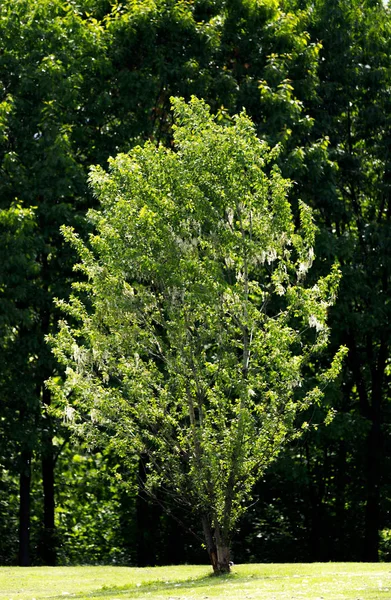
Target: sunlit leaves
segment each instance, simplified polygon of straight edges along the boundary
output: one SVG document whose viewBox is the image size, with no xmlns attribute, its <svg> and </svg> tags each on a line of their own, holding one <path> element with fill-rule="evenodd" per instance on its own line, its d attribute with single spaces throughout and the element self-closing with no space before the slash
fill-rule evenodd
<svg viewBox="0 0 391 600">
<path fill-rule="evenodd" d="M 322 396 L 318 386 L 299 399 L 293 392 L 302 385 L 304 364 L 315 350 L 320 350 L 327 341 L 326 313 L 338 286 L 338 269 L 309 288 L 304 287 L 305 274 L 312 262 L 315 230 L 309 208 L 302 205 L 301 229 L 295 231 L 288 199 L 289 184 L 275 167 L 267 178 L 264 168 L 277 154 L 256 137 L 254 127 L 244 112 L 234 117 L 230 124 L 221 124 L 205 103 L 195 98 L 188 104 L 179 99 L 173 99 L 175 151 L 155 147 L 151 142 L 111 161 L 109 174 L 96 167 L 91 173 L 92 184 L 102 209 L 89 214 L 97 230 L 86 245 L 70 230 L 64 232 L 76 248 L 89 283 L 87 311 L 78 296 L 62 307 L 80 323 L 77 327 L 64 323 L 54 343 L 54 352 L 67 367 L 67 379 L 63 388 L 63 401 L 68 406 L 70 394 L 74 395 L 79 420 L 93 414 L 90 426 L 112 436 L 111 443 L 127 438 L 130 455 L 142 451 L 149 456 L 147 486 L 167 485 L 179 498 L 186 499 L 199 513 L 208 514 L 227 539 L 244 507 L 255 481 L 295 431 L 295 414 Z M 338 360 L 329 375 L 337 376 Z"/>
</svg>

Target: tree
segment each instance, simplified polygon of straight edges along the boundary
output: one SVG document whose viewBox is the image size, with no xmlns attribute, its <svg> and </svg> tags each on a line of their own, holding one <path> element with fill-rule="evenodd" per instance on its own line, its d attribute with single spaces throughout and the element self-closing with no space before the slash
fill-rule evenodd
<svg viewBox="0 0 391 600">
<path fill-rule="evenodd" d="M 383 497 L 381 489 L 387 480 L 386 449 L 386 430 L 389 419 L 389 382 L 388 365 L 390 354 L 390 309 L 388 300 L 391 268 L 388 249 L 390 237 L 390 116 L 390 12 L 380 2 L 342 3 L 336 8 L 333 3 L 319 3 L 316 13 L 318 35 L 324 36 L 325 54 L 321 72 L 323 82 L 320 91 L 324 103 L 329 105 L 329 124 L 319 121 L 330 137 L 330 155 L 339 167 L 336 172 L 337 200 L 339 207 L 330 214 L 338 238 L 337 253 L 340 257 L 344 276 L 339 302 L 334 317 L 339 337 L 349 348 L 344 391 L 344 410 L 350 413 L 354 405 L 355 419 L 365 431 L 364 444 L 362 438 L 356 452 L 362 472 L 364 506 L 361 554 L 362 560 L 373 561 L 379 560 L 379 532 L 384 525 L 387 511 L 382 511 Z M 338 19 L 338 35 L 333 28 L 334 19 Z M 344 49 L 340 51 L 342 38 Z M 329 13 L 334 8 L 334 17 Z"/>
<path fill-rule="evenodd" d="M 16 203 L 35 210 L 36 227 L 29 241 L 33 245 L 25 259 L 34 261 L 34 276 L 29 279 L 29 293 L 23 298 L 23 309 L 30 319 L 15 324 L 12 343 L 3 357 L 0 393 L 2 397 L 1 416 L 8 422 L 6 448 L 13 447 L 19 456 L 14 462 L 26 500 L 20 529 L 27 532 L 30 519 L 30 470 L 37 481 L 41 470 L 44 508 L 32 521 L 34 537 L 41 537 L 34 560 L 55 565 L 57 540 L 55 528 L 55 470 L 57 451 L 52 441 L 61 430 L 61 421 L 54 420 L 50 414 L 52 399 L 43 382 L 57 369 L 44 341 L 45 334 L 56 330 L 58 315 L 52 300 L 55 295 L 66 296 L 72 276 L 70 268 L 72 258 L 58 231 L 62 223 L 81 225 L 86 209 L 94 203 L 86 187 L 87 167 L 91 164 L 105 164 L 108 157 L 149 138 L 171 143 L 170 95 L 203 95 L 218 109 L 223 103 L 232 113 L 243 106 L 261 122 L 274 141 L 282 124 L 289 125 L 298 108 L 288 88 L 280 83 L 300 71 L 300 92 L 308 88 L 314 77 L 314 52 L 302 29 L 301 19 L 282 13 L 274 0 L 257 3 L 245 1 L 187 3 L 174 1 L 109 3 L 103 0 L 52 1 L 4 0 L 0 6 L 0 36 L 3 42 L 0 57 L 0 208 L 7 211 Z M 270 92 L 265 113 L 258 89 L 260 79 Z M 20 553 L 29 564 L 28 536 L 24 535 Z M 21 260 L 17 265 L 22 279 L 25 275 Z M 14 296 L 15 309 L 20 310 L 22 304 Z M 19 414 L 18 421 L 8 417 Z"/>
<path fill-rule="evenodd" d="M 29 306 L 37 271 L 34 237 L 37 225 L 34 210 L 21 207 L 21 203 L 14 203 L 7 209 L 0 210 L 0 286 L 1 292 L 0 309 L 0 357 L 2 368 L 0 377 L 1 411 L 0 427 L 1 439 L 0 447 L 1 465 L 0 488 L 6 487 L 6 495 L 2 505 L 8 508 L 16 506 L 12 501 L 16 495 L 12 474 L 16 471 L 19 476 L 19 564 L 29 563 L 28 547 L 30 519 L 31 460 L 35 439 L 35 419 L 34 402 L 26 377 L 26 356 L 34 350 L 29 344 L 21 343 L 19 332 L 28 330 L 34 321 L 34 313 Z M 7 519 L 2 519 L 2 537 L 4 545 L 15 536 L 7 529 L 14 520 L 9 514 Z M 2 555 L 10 557 L 11 548 L 2 548 Z M 19 385 L 16 389 L 12 382 L 19 379 Z"/>
<path fill-rule="evenodd" d="M 327 342 L 326 312 L 335 295 L 339 277 L 337 268 L 308 288 L 302 283 L 313 259 L 315 230 L 309 209 L 301 203 L 301 232 L 295 230 L 287 196 L 289 184 L 273 166 L 268 177 L 266 170 L 277 154 L 256 137 L 253 125 L 244 112 L 223 125 L 211 116 L 204 102 L 193 98 L 190 104 L 173 99 L 176 124 L 174 130 L 175 151 L 157 148 L 151 142 L 111 161 L 110 175 L 98 167 L 91 171 L 91 183 L 103 209 L 88 213 L 98 231 L 86 246 L 70 228 L 63 231 L 77 249 L 82 262 L 78 267 L 87 275 L 87 282 L 79 285 L 69 303 L 59 301 L 71 317 L 53 339 L 55 356 L 66 366 L 66 381 L 60 389 L 67 416 L 74 418 L 75 425 L 90 439 L 106 439 L 127 462 L 141 454 L 145 455 L 146 489 L 164 488 L 169 499 L 199 514 L 205 542 L 215 573 L 229 572 L 231 534 L 251 495 L 252 486 L 277 455 L 282 445 L 296 433 L 295 414 L 323 395 L 319 386 L 303 386 L 303 368 Z M 343 350 L 319 379 L 324 383 L 337 374 Z"/>
<path fill-rule="evenodd" d="M 70 253 L 59 233 L 59 227 L 63 222 L 76 223 L 85 207 L 86 185 L 86 171 L 83 165 L 82 147 L 74 148 L 84 119 L 89 117 L 86 98 L 99 96 L 100 86 L 95 84 L 105 69 L 101 29 L 96 23 L 86 23 L 77 11 L 58 2 L 26 2 L 22 0 L 12 5 L 4 1 L 0 7 L 0 34 L 3 42 L 0 60 L 0 101 L 1 110 L 0 161 L 1 179 L 0 186 L 2 215 L 12 214 L 12 207 L 19 204 L 26 210 L 34 210 L 35 228 L 24 233 L 24 244 L 17 255 L 10 255 L 1 270 L 7 284 L 8 307 L 4 305 L 6 318 L 15 316 L 11 336 L 4 335 L 1 329 L 2 373 L 0 387 L 2 417 L 8 421 L 7 446 L 16 449 L 18 457 L 15 461 L 20 481 L 20 564 L 30 565 L 30 495 L 31 473 L 39 460 L 41 465 L 44 509 L 42 513 L 40 560 L 48 564 L 56 563 L 54 476 L 56 450 L 53 445 L 53 437 L 61 425 L 53 421 L 49 414 L 51 397 L 43 382 L 53 373 L 55 365 L 44 339 L 46 334 L 55 329 L 57 319 L 53 303 L 53 295 L 65 295 L 72 275 Z M 19 229 L 8 229 L 9 246 L 19 244 Z M 12 276 L 7 266 L 13 260 Z M 11 283 L 17 281 L 18 287 L 12 291 Z M 25 262 L 32 266 L 27 272 Z"/>
<path fill-rule="evenodd" d="M 328 489 L 328 494 L 319 494 L 315 505 L 321 503 L 334 527 L 335 548 L 332 556 L 338 559 L 351 559 L 352 553 L 361 561 L 379 561 L 379 531 L 389 527 L 389 451 L 387 431 L 390 417 L 389 389 L 390 329 L 390 311 L 389 297 L 391 265 L 388 251 L 390 235 L 390 8 L 380 1 L 318 1 L 314 2 L 287 2 L 291 5 L 311 7 L 308 29 L 313 41 L 322 40 L 317 93 L 306 106 L 314 119 L 313 136 L 327 136 L 329 166 L 317 180 L 310 181 L 306 191 L 313 196 L 322 235 L 315 253 L 328 259 L 338 257 L 341 266 L 342 280 L 337 302 L 330 315 L 330 325 L 334 333 L 331 348 L 342 343 L 349 347 L 349 357 L 344 366 L 343 385 L 332 401 L 339 414 L 333 431 L 313 439 L 309 453 L 310 471 L 318 471 L 319 489 Z M 327 524 L 322 536 L 316 530 L 313 536 L 322 559 L 331 529 Z M 304 198 L 305 177 L 297 177 L 298 189 Z M 314 478 L 309 487 L 317 488 Z M 323 464 L 323 469 L 316 467 L 316 463 Z"/>
</svg>

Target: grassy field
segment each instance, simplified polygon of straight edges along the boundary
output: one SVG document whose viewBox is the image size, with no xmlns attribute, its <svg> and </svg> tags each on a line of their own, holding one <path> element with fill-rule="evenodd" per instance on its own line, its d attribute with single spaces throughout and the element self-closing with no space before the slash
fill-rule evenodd
<svg viewBox="0 0 391 600">
<path fill-rule="evenodd" d="M 237 600 L 257 599 L 274 600 L 391 600 L 391 565 L 386 563 L 379 564 L 335 563 L 314 564 L 264 565 L 237 565 L 229 576 L 216 578 L 210 576 L 210 568 L 205 566 L 179 566 L 149 568 L 103 567 L 72 567 L 0 568 L 0 600 L 40 600 L 46 598 L 61 600 L 71 599 L 84 600 L 125 600 L 129 599 L 174 600 L 206 599 Z"/>
</svg>

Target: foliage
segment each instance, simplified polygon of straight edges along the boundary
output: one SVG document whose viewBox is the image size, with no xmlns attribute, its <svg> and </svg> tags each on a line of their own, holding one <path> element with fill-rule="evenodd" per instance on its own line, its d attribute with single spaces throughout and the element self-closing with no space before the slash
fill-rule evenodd
<svg viewBox="0 0 391 600">
<path fill-rule="evenodd" d="M 110 2 L 106 0 L 2 0 L 0 7 L 0 336 L 0 463 L 2 467 L 0 533 L 5 560 L 16 556 L 12 529 L 18 518 L 16 489 L 23 485 L 26 499 L 32 494 L 32 523 L 27 516 L 19 529 L 32 532 L 34 556 L 38 563 L 55 561 L 55 546 L 64 532 L 53 538 L 55 489 L 63 491 L 70 451 L 65 452 L 61 470 L 54 467 L 57 456 L 56 440 L 63 437 L 62 420 L 48 414 L 52 399 L 43 382 L 59 369 L 44 341 L 45 334 L 56 330 L 59 312 L 52 303 L 55 296 L 66 297 L 75 274 L 70 271 L 75 256 L 58 231 L 63 222 L 84 231 L 86 209 L 96 203 L 86 184 L 89 164 L 106 165 L 107 158 L 147 140 L 170 147 L 172 141 L 171 95 L 204 97 L 223 123 L 244 107 L 260 136 L 272 146 L 279 142 L 281 150 L 276 159 L 283 175 L 294 182 L 289 194 L 296 220 L 298 198 L 310 205 L 320 231 L 315 242 L 316 263 L 307 276 L 308 285 L 329 271 L 337 256 L 343 276 L 338 298 L 329 318 L 332 332 L 329 359 L 342 342 L 351 349 L 339 383 L 328 387 L 315 418 L 322 423 L 328 411 L 340 413 L 331 425 L 307 431 L 301 446 L 291 448 L 256 491 L 260 498 L 249 516 L 250 522 L 242 521 L 243 532 L 262 556 L 274 557 L 275 544 L 261 544 L 284 515 L 285 523 L 279 530 L 284 551 L 294 547 L 296 533 L 308 558 L 346 559 L 355 558 L 377 560 L 379 545 L 378 531 L 388 531 L 390 524 L 389 462 L 390 382 L 389 353 L 389 202 L 390 28 L 389 9 L 379 0 L 314 0 L 221 0 Z M 144 514 L 139 521 L 150 528 L 145 537 L 163 548 L 167 531 L 155 513 L 156 521 Z M 87 493 L 74 494 L 74 514 L 86 514 L 80 503 Z M 306 381 L 319 369 L 316 362 L 307 366 Z M 314 423 L 312 410 L 300 420 Z M 283 482 L 291 481 L 295 494 L 290 492 Z M 38 557 L 37 549 L 52 548 Z M 289 478 L 296 472 L 298 485 Z"/>
<path fill-rule="evenodd" d="M 63 476 L 57 480 L 56 526 L 59 543 L 59 555 L 58 559 L 60 564 L 127 564 L 135 562 L 135 534 L 131 535 L 135 520 L 134 497 L 127 502 L 126 491 L 117 479 L 112 477 L 113 472 L 118 472 L 118 465 L 103 451 L 88 452 L 83 446 L 73 446 L 61 453 L 56 469 Z M 126 518 L 129 522 L 129 527 L 124 527 L 122 522 Z M 125 531 L 130 539 L 123 539 Z"/>
<path fill-rule="evenodd" d="M 15 3 L 2 2 L 0 9 L 0 34 L 2 41 L 0 60 L 1 135 L 0 140 L 0 207 L 3 215 L 12 215 L 18 226 L 11 225 L 7 231 L 7 243 L 1 250 L 9 253 L 1 268 L 5 270 L 7 306 L 2 306 L 6 320 L 12 319 L 12 337 L 0 330 L 3 353 L 3 373 L 0 383 L 0 394 L 6 399 L 1 405 L 1 412 L 8 425 L 5 440 L 8 447 L 13 449 L 13 468 L 20 478 L 20 563 L 29 564 L 30 508 L 31 484 L 38 460 L 42 464 L 44 512 L 45 553 L 40 559 L 51 564 L 55 563 L 53 470 L 54 464 L 53 433 L 62 426 L 47 415 L 51 399 L 44 387 L 44 380 L 51 375 L 55 366 L 43 337 L 56 327 L 56 317 L 52 299 L 55 294 L 66 294 L 69 284 L 71 254 L 62 242 L 59 232 L 60 223 L 78 222 L 77 213 L 82 206 L 86 189 L 83 162 L 74 146 L 82 125 L 86 84 L 89 89 L 100 67 L 95 70 L 94 54 L 99 56 L 100 48 L 99 27 L 85 24 L 75 10 L 66 11 L 60 2 L 26 2 L 22 0 Z M 27 214 L 22 222 L 23 210 Z"/>
<path fill-rule="evenodd" d="M 17 479 L 14 475 L 13 470 L 7 469 L 3 464 L 0 465 L 1 470 L 0 487 L 0 561 L 2 565 L 10 565 L 15 564 L 16 560 L 17 537 L 18 527 L 17 519 L 18 511 L 18 484 Z"/>
<path fill-rule="evenodd" d="M 308 24 L 308 31 L 313 41 L 322 40 L 318 73 L 319 82 L 316 95 L 307 106 L 314 119 L 313 135 L 328 137 L 327 153 L 329 164 L 325 177 L 318 179 L 314 198 L 321 234 L 316 252 L 325 262 L 337 256 L 341 264 L 342 280 L 337 302 L 331 313 L 330 324 L 333 332 L 332 347 L 344 343 L 350 348 L 339 391 L 330 401 L 341 414 L 329 432 L 309 439 L 309 471 L 317 475 L 311 478 L 308 491 L 312 495 L 313 513 L 323 511 L 323 517 L 310 517 L 319 529 L 313 532 L 313 556 L 322 559 L 322 552 L 329 544 L 330 530 L 336 545 L 327 558 L 349 559 L 353 551 L 362 560 L 379 560 L 379 531 L 390 526 L 388 497 L 389 477 L 389 455 L 388 432 L 390 417 L 389 397 L 390 315 L 389 295 L 391 266 L 388 251 L 390 236 L 390 160 L 389 156 L 390 72 L 390 26 L 389 9 L 380 2 L 326 2 L 320 0 L 313 4 Z M 303 193 L 304 180 L 300 177 L 298 181 L 299 193 Z"/>
<path fill-rule="evenodd" d="M 0 388 L 3 398 L 2 407 L 3 417 L 0 421 L 0 425 L 2 433 L 0 448 L 5 440 L 9 439 L 11 431 L 18 421 L 18 414 L 13 403 L 12 396 L 18 394 L 19 403 L 17 409 L 21 415 L 23 405 L 28 402 L 28 390 L 21 381 L 19 392 L 13 391 L 11 379 L 23 373 L 23 360 L 25 356 L 33 348 L 27 348 L 20 343 L 19 331 L 31 327 L 34 319 L 34 314 L 29 305 L 29 301 L 34 285 L 34 281 L 38 271 L 36 263 L 36 250 L 33 238 L 37 227 L 34 209 L 24 208 L 21 203 L 15 202 L 10 207 L 0 210 L 0 288 L 1 292 L 0 305 L 0 357 L 3 368 L 0 378 Z M 5 447 L 1 448 L 4 458 L 8 453 L 8 459 L 12 454 L 10 445 L 7 453 Z M 19 438 L 23 433 L 19 431 Z"/>
<path fill-rule="evenodd" d="M 90 237 L 91 250 L 70 229 L 64 231 L 79 253 L 88 282 L 76 286 L 82 295 L 74 295 L 68 304 L 61 303 L 80 324 L 78 328 L 64 322 L 55 342 L 56 357 L 66 365 L 65 397 L 76 392 L 81 401 L 80 416 L 88 414 L 94 438 L 99 429 L 124 457 L 147 453 L 147 487 L 168 486 L 169 492 L 197 512 L 203 521 L 205 540 L 216 572 L 229 570 L 229 541 L 235 524 L 247 505 L 253 485 L 295 431 L 295 415 L 323 396 L 318 385 L 296 396 L 293 392 L 302 385 L 304 365 L 327 343 L 326 311 L 334 299 L 339 279 L 337 268 L 308 288 L 302 283 L 312 262 L 315 230 L 308 207 L 301 205 L 301 230 L 295 231 L 287 194 L 289 184 L 274 167 L 268 179 L 263 170 L 277 155 L 256 137 L 253 125 L 244 113 L 234 117 L 230 125 L 219 124 L 202 101 L 193 98 L 190 104 L 173 100 L 176 123 L 174 130 L 175 152 L 148 144 L 112 161 L 110 175 L 97 167 L 90 178 L 103 210 L 89 213 L 98 233 Z M 338 374 L 343 350 L 319 379 L 324 384 Z M 80 430 L 86 435 L 89 425 L 83 423 Z M 71 417 L 74 407 L 68 406 L 66 414 Z"/>
<path fill-rule="evenodd" d="M 91 163 L 105 165 L 107 158 L 148 139 L 170 144 L 172 135 L 169 99 L 171 93 L 188 97 L 193 93 L 206 97 L 224 120 L 228 113 L 246 107 L 273 142 L 286 137 L 284 122 L 291 124 L 303 96 L 309 94 L 315 80 L 316 50 L 304 30 L 302 15 L 285 14 L 274 1 L 226 3 L 197 1 L 191 4 L 167 1 L 111 3 L 104 0 L 55 1 L 39 0 L 4 0 L 0 7 L 0 36 L 2 40 L 0 59 L 0 208 L 12 212 L 14 205 L 34 212 L 34 227 L 25 237 L 11 270 L 4 263 L 4 278 L 11 283 L 17 278 L 21 284 L 2 306 L 1 321 L 17 313 L 23 321 L 14 322 L 13 343 L 4 355 L 0 392 L 7 400 L 0 408 L 6 427 L 4 440 L 7 448 L 14 447 L 12 470 L 19 475 L 26 502 L 20 529 L 24 531 L 24 560 L 28 564 L 29 500 L 32 477 L 40 481 L 39 471 L 43 470 L 43 532 L 33 531 L 35 537 L 46 536 L 47 553 L 38 560 L 52 563 L 56 562 L 54 522 L 54 465 L 56 453 L 53 442 L 56 435 L 62 436 L 61 422 L 49 415 L 52 399 L 43 382 L 56 372 L 57 366 L 44 342 L 45 335 L 57 328 L 58 313 L 53 305 L 53 296 L 67 297 L 71 280 L 72 253 L 59 234 L 60 224 L 75 224 L 81 230 L 86 208 L 95 204 L 86 186 L 87 168 Z M 11 228 L 15 237 L 13 244 L 18 244 L 18 233 Z M 22 291 L 24 295 L 22 304 L 18 296 Z M 28 271 L 27 284 L 22 281 Z"/>
</svg>

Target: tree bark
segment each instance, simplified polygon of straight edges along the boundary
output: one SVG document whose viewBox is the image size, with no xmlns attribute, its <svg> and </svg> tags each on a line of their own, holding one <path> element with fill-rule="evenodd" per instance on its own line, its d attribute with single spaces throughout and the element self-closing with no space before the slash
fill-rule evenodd
<svg viewBox="0 0 391 600">
<path fill-rule="evenodd" d="M 217 551 L 214 539 L 210 522 L 207 516 L 202 516 L 202 523 L 203 531 L 206 547 L 210 560 L 214 573 L 217 573 L 218 567 L 217 555 Z"/>
<path fill-rule="evenodd" d="M 218 575 L 226 574 L 230 572 L 230 549 L 229 544 L 221 530 L 218 523 L 215 528 L 215 534 L 217 554 L 217 571 L 214 572 Z"/>
<path fill-rule="evenodd" d="M 311 456 L 309 443 L 306 443 L 305 447 L 308 478 L 308 488 L 310 503 L 310 523 L 309 540 L 312 559 L 321 562 L 329 559 L 324 532 L 324 509 L 325 481 L 328 468 L 327 453 L 327 448 L 323 449 L 324 460 L 320 463 L 318 459 Z"/>
<path fill-rule="evenodd" d="M 219 575 L 223 574 L 230 573 L 230 550 L 229 546 L 224 545 L 220 546 L 218 544 L 217 549 L 217 574 Z"/>
<path fill-rule="evenodd" d="M 39 550 L 40 557 L 44 564 L 50 566 L 55 566 L 57 561 L 55 519 L 55 477 L 54 473 L 55 465 L 52 424 L 49 416 L 47 410 L 51 403 L 51 398 L 49 390 L 43 384 L 42 393 L 42 405 L 43 415 L 42 438 L 42 471 L 43 493 L 44 512 L 43 519 L 43 532 L 42 539 Z"/>
<path fill-rule="evenodd" d="M 380 424 L 375 421 L 372 424 L 368 439 L 367 472 L 367 495 L 365 511 L 365 532 L 363 560 L 367 562 L 379 562 L 379 540 L 380 518 L 380 467 L 379 463 L 381 455 L 380 440 Z"/>
<path fill-rule="evenodd" d="M 32 454 L 31 450 L 27 449 L 21 451 L 20 486 L 19 515 L 19 566 L 30 566 L 30 502 L 31 480 L 31 462 Z"/>
<path fill-rule="evenodd" d="M 335 551 L 334 549 L 335 557 L 338 561 L 349 560 L 345 538 L 346 536 L 346 503 L 347 467 L 347 449 L 345 441 L 341 439 L 337 452 L 337 459 L 335 481 L 335 511 L 336 533 L 335 538 L 336 542 Z"/>
<path fill-rule="evenodd" d="M 42 369 L 38 375 L 37 387 L 40 398 L 41 408 L 41 460 L 43 495 L 43 529 L 38 550 L 41 561 L 47 566 L 55 566 L 57 562 L 57 543 L 55 525 L 55 457 L 53 442 L 53 423 L 49 411 L 52 401 L 51 394 L 44 383 L 52 374 L 52 369 L 50 365 L 52 360 L 44 346 L 42 350 L 45 360 Z M 46 297 L 40 312 L 42 339 L 51 332 L 52 312 L 52 304 L 50 288 L 51 280 L 51 274 L 48 262 L 48 255 L 45 250 L 41 256 L 41 275 Z M 41 220 L 40 227 L 45 228 L 45 219 Z"/>
<path fill-rule="evenodd" d="M 380 504 L 380 490 L 383 452 L 382 443 L 382 403 L 384 379 L 384 375 L 388 353 L 388 345 L 384 337 L 381 341 L 376 360 L 372 353 L 372 344 L 369 345 L 368 353 L 371 365 L 371 377 L 372 381 L 371 406 L 370 416 L 371 420 L 371 428 L 368 436 L 367 445 L 367 494 L 365 516 L 365 534 L 363 560 L 371 562 L 379 562 L 379 556 Z"/>
<path fill-rule="evenodd" d="M 53 446 L 51 438 L 46 442 L 42 459 L 42 472 L 44 500 L 44 511 L 43 524 L 44 528 L 43 535 L 43 542 L 40 551 L 41 558 L 46 566 L 55 566 L 57 561 L 56 542 L 55 515 L 54 473 L 54 465 Z"/>
<path fill-rule="evenodd" d="M 380 499 L 380 494 L 382 450 L 381 432 L 382 426 L 382 403 L 384 380 L 384 375 L 388 353 L 388 345 L 385 338 L 382 339 L 376 356 L 373 348 L 374 344 L 372 338 L 368 337 L 366 345 L 367 363 L 370 369 L 371 381 L 370 394 L 366 389 L 362 372 L 360 366 L 363 361 L 359 353 L 353 336 L 349 338 L 352 355 L 351 360 L 353 366 L 352 370 L 355 377 L 356 386 L 359 393 L 361 413 L 370 423 L 370 428 L 366 442 L 367 451 L 365 468 L 366 484 L 366 496 L 364 534 L 364 546 L 362 552 L 362 561 L 379 562 Z"/>
</svg>

